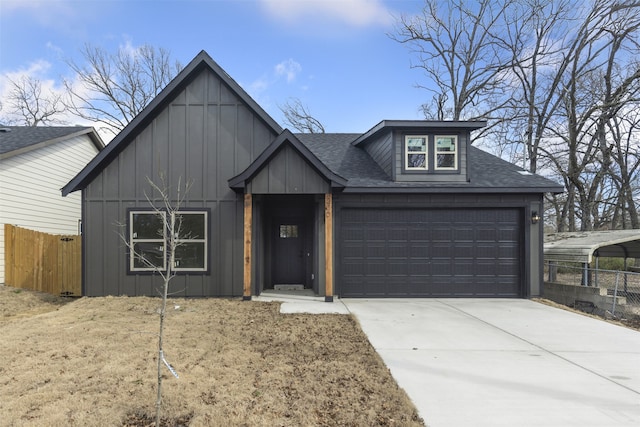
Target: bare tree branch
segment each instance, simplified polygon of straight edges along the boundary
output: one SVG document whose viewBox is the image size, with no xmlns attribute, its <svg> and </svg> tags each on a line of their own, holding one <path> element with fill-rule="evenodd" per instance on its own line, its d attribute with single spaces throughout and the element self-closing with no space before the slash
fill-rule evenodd
<svg viewBox="0 0 640 427">
<path fill-rule="evenodd" d="M 44 91 L 40 80 L 29 76 L 23 76 L 16 80 L 9 79 L 11 88 L 6 101 L 6 105 L 8 110 L 3 121 L 7 124 L 26 126 L 51 125 L 61 125 L 68 124 L 59 116 L 66 111 L 63 101 L 63 94 L 55 92 L 51 90 Z"/>
<path fill-rule="evenodd" d="M 434 0 L 426 0 L 421 16 L 401 18 L 396 33 L 390 37 L 398 42 L 408 44 L 418 56 L 418 61 L 413 67 L 422 69 L 429 81 L 436 86 L 420 86 L 434 93 L 433 102 L 422 106 L 425 117 L 453 120 L 487 118 L 487 108 L 499 109 L 501 105 L 494 103 L 488 104 L 487 100 L 493 97 L 495 92 L 500 90 L 500 76 L 510 63 L 504 56 L 504 52 L 496 48 L 494 34 L 501 32 L 505 24 L 505 11 L 512 0 L 483 0 L 472 2 L 465 0 L 456 0 L 445 2 Z"/>
<path fill-rule="evenodd" d="M 171 61 L 169 51 L 161 48 L 157 49 L 149 45 L 144 45 L 133 51 L 120 47 L 116 53 L 109 53 L 105 49 L 87 44 L 81 51 L 83 62 L 79 63 L 70 59 L 66 62 L 76 75 L 76 80 L 65 80 L 65 85 L 70 95 L 66 105 L 72 113 L 84 119 L 103 124 L 105 128 L 115 134 L 121 130 L 142 111 L 182 68 L 180 63 Z"/>
<path fill-rule="evenodd" d="M 312 116 L 307 106 L 305 106 L 299 98 L 289 98 L 284 105 L 279 106 L 285 117 L 285 124 L 302 133 L 325 133 L 325 130 L 321 122 Z"/>
</svg>

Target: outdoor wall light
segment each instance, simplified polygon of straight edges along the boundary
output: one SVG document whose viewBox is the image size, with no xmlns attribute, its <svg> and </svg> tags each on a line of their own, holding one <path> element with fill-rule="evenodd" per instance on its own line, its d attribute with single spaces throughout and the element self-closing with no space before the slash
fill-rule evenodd
<svg viewBox="0 0 640 427">
<path fill-rule="evenodd" d="M 536 224 L 540 221 L 540 217 L 537 211 L 532 211 L 531 218 L 531 220 L 532 224 Z"/>
</svg>

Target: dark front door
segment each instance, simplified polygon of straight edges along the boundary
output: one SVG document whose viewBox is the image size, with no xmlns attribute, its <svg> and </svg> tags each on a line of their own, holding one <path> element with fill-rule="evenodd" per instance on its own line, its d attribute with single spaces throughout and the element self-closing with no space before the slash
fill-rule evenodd
<svg viewBox="0 0 640 427">
<path fill-rule="evenodd" d="M 273 284 L 304 284 L 306 259 L 305 246 L 305 228 L 302 218 L 284 218 L 275 220 L 273 226 L 273 252 L 272 256 L 273 264 Z"/>
</svg>

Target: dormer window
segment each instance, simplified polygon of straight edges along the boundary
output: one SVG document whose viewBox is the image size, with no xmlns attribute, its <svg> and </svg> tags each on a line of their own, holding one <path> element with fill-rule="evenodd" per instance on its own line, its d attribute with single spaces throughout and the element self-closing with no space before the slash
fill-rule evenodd
<svg viewBox="0 0 640 427">
<path fill-rule="evenodd" d="M 435 170 L 457 170 L 458 166 L 457 157 L 457 136 L 435 136 Z"/>
<path fill-rule="evenodd" d="M 430 174 L 441 172 L 457 172 L 459 169 L 458 151 L 458 135 L 406 135 L 404 141 L 404 170 L 410 172 L 429 171 Z"/>
<path fill-rule="evenodd" d="M 408 170 L 428 170 L 428 136 L 407 136 L 405 142 L 405 168 Z"/>
</svg>

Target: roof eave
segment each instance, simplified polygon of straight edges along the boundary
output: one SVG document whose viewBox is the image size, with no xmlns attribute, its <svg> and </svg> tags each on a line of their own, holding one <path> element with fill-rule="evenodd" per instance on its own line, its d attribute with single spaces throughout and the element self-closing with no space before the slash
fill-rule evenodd
<svg viewBox="0 0 640 427">
<path fill-rule="evenodd" d="M 564 191 L 557 191 L 557 188 L 549 187 L 514 188 L 512 187 L 480 187 L 470 186 L 466 187 L 462 186 L 410 186 L 351 186 L 347 185 L 344 190 L 345 193 L 421 193 L 425 194 L 438 193 L 471 193 L 476 194 L 480 193 L 493 194 L 532 194 L 555 193 L 561 193 Z"/>
<path fill-rule="evenodd" d="M 444 121 L 422 120 L 383 120 L 356 139 L 352 144 L 357 145 L 379 133 L 385 130 L 402 129 L 451 129 L 471 131 L 486 127 L 488 121 Z"/>
<path fill-rule="evenodd" d="M 2 160 L 33 151 L 73 138 L 87 134 L 91 141 L 98 151 L 101 151 L 105 145 L 104 143 L 93 127 L 85 127 L 77 131 L 66 135 L 53 138 L 38 142 L 38 143 L 0 154 L 0 160 Z"/>
</svg>

